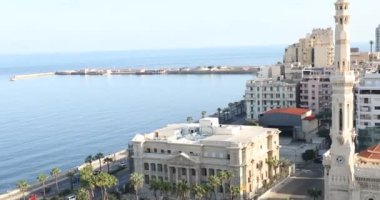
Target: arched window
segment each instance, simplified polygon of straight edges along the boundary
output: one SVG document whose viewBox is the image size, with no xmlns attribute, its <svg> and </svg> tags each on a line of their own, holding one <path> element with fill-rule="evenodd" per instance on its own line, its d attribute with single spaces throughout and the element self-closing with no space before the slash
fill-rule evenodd
<svg viewBox="0 0 380 200">
<path fill-rule="evenodd" d="M 343 18 L 340 18 L 340 24 L 343 24 Z"/>
</svg>

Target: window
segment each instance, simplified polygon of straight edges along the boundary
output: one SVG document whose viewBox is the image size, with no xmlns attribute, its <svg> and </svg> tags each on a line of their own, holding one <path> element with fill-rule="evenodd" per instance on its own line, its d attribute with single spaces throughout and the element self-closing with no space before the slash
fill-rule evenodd
<svg viewBox="0 0 380 200">
<path fill-rule="evenodd" d="M 149 175 L 145 175 L 144 178 L 144 180 L 145 184 L 149 184 Z"/>
<path fill-rule="evenodd" d="M 171 171 L 174 175 L 176 172 L 176 168 L 175 167 L 171 167 Z"/>
<path fill-rule="evenodd" d="M 202 176 L 207 176 L 207 169 L 206 168 L 202 168 L 201 171 Z"/>
<path fill-rule="evenodd" d="M 170 154 L 171 154 L 171 150 L 167 150 L 167 153 Z"/>
<path fill-rule="evenodd" d="M 227 160 L 230 160 L 230 154 L 227 154 Z"/>
<path fill-rule="evenodd" d="M 211 176 L 215 175 L 215 170 L 213 169 L 209 169 L 209 175 Z"/>
<path fill-rule="evenodd" d="M 375 110 L 380 110 L 380 106 L 375 106 Z"/>
<path fill-rule="evenodd" d="M 191 169 L 191 175 L 194 176 L 196 175 L 196 170 L 195 169 Z"/>
<path fill-rule="evenodd" d="M 364 98 L 364 103 L 369 103 L 369 99 L 368 98 Z"/>
<path fill-rule="evenodd" d="M 160 172 L 162 172 L 162 164 L 157 164 L 157 170 Z"/>
<path fill-rule="evenodd" d="M 144 170 L 149 170 L 149 164 L 148 163 L 144 163 Z"/>
<path fill-rule="evenodd" d="M 162 148 L 161 151 L 162 154 L 165 152 Z"/>
<path fill-rule="evenodd" d="M 185 168 L 181 168 L 182 174 L 182 175 L 186 175 L 188 173 L 186 171 L 188 170 Z"/>
<path fill-rule="evenodd" d="M 154 148 L 154 153 L 157 153 L 157 148 Z"/>
<path fill-rule="evenodd" d="M 150 166 L 152 171 L 156 171 L 156 167 L 155 163 L 151 163 L 151 165 Z"/>
<path fill-rule="evenodd" d="M 150 153 L 151 152 L 150 148 L 147 148 L 146 152 Z"/>
</svg>

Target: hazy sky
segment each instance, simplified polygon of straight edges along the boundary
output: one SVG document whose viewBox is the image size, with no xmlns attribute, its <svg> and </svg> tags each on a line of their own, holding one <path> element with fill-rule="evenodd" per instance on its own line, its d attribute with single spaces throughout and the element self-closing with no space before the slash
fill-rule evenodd
<svg viewBox="0 0 380 200">
<path fill-rule="evenodd" d="M 90 51 L 172 48 L 269 45 L 294 43 L 299 37 L 303 36 L 314 28 L 323 27 L 333 27 L 334 0 L 0 0 L 0 54 L 9 54 L 51 52 L 67 52 Z M 351 30 L 351 42 L 364 42 L 374 39 L 374 29 L 380 22 L 380 0 L 351 0 L 352 25 Z"/>
</svg>

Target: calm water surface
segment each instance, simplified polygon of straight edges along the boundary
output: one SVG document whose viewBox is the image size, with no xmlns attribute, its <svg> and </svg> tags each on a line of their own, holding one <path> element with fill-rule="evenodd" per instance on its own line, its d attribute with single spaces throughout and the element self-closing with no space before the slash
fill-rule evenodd
<svg viewBox="0 0 380 200">
<path fill-rule="evenodd" d="M 225 106 L 230 102 L 242 99 L 244 92 L 246 80 L 252 79 L 254 75 L 183 75 L 127 76 L 56 76 L 14 81 L 8 81 L 11 75 L 24 73 L 68 69 L 76 69 L 86 66 L 100 67 L 105 66 L 145 66 L 149 67 L 166 66 L 191 66 L 215 64 L 226 65 L 246 65 L 269 64 L 281 59 L 282 49 L 267 49 L 263 52 L 258 49 L 224 49 L 211 51 L 203 50 L 188 50 L 181 52 L 171 51 L 149 51 L 106 53 L 58 55 L 12 56 L 0 56 L 0 189 L 0 193 L 12 188 L 19 179 L 26 179 L 34 182 L 37 175 L 41 172 L 48 173 L 52 167 L 58 167 L 63 170 L 71 168 L 82 163 L 87 155 L 102 152 L 106 154 L 126 148 L 128 143 L 134 134 L 152 131 L 169 123 L 184 122 L 187 116 L 191 116 L 195 119 L 199 118 L 203 110 L 211 114 L 219 107 Z"/>
</svg>

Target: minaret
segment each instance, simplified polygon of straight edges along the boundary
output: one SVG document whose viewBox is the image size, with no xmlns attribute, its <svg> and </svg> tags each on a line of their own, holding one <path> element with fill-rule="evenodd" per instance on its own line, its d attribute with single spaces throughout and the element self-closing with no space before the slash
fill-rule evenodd
<svg viewBox="0 0 380 200">
<path fill-rule="evenodd" d="M 335 4 L 336 13 L 335 18 L 336 27 L 335 28 L 335 70 L 331 76 L 332 90 L 332 124 L 330 134 L 332 141 L 330 152 L 326 154 L 324 159 L 325 171 L 325 200 L 349 200 L 353 198 L 351 194 L 354 179 L 355 147 L 354 142 L 355 138 L 355 134 L 353 126 L 353 112 L 354 104 L 353 89 L 355 78 L 354 74 L 350 67 L 350 42 L 349 25 L 350 21 L 349 8 L 349 0 L 338 0 Z"/>
</svg>

